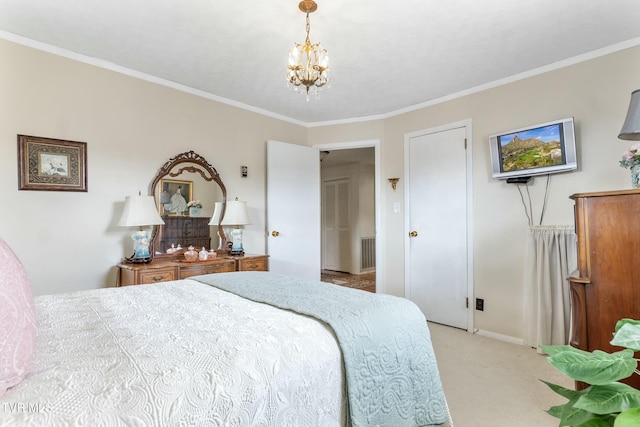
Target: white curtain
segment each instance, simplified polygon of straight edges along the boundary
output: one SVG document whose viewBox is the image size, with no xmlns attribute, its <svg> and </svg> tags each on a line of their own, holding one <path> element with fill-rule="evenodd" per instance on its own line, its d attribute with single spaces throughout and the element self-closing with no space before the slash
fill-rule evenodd
<svg viewBox="0 0 640 427">
<path fill-rule="evenodd" d="M 524 312 L 524 344 L 537 348 L 541 345 L 560 345 L 568 343 L 570 330 L 570 297 L 568 277 L 577 267 L 577 258 L 576 237 L 573 226 L 532 226 L 530 230 L 525 271 Z"/>
</svg>

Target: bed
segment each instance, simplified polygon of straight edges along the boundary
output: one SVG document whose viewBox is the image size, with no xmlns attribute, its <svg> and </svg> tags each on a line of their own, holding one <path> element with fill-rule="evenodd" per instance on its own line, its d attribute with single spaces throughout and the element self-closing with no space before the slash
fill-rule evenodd
<svg viewBox="0 0 640 427">
<path fill-rule="evenodd" d="M 319 427 L 385 425 L 389 426 L 452 425 L 437 370 L 426 321 L 413 304 L 404 299 L 345 288 L 321 282 L 303 281 L 266 272 L 238 272 L 213 274 L 157 284 L 102 289 L 36 297 L 33 302 L 37 320 L 37 337 L 31 360 L 23 377 L 0 397 L 0 425 L 35 426 L 314 426 Z M 410 330 L 396 323 L 417 322 Z"/>
</svg>

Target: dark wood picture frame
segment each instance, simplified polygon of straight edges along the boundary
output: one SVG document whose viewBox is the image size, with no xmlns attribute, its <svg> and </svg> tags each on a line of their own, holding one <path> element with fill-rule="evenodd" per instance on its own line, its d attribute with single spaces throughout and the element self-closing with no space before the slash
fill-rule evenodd
<svg viewBox="0 0 640 427">
<path fill-rule="evenodd" d="M 19 190 L 54 191 L 66 191 L 87 192 L 87 144 L 83 142 L 70 141 L 25 135 L 18 135 L 18 172 Z"/>
</svg>

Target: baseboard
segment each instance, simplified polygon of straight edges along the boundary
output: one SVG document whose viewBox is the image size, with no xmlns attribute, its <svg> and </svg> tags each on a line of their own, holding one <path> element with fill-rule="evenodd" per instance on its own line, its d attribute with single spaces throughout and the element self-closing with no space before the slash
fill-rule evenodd
<svg viewBox="0 0 640 427">
<path fill-rule="evenodd" d="M 520 345 L 524 345 L 524 341 L 523 339 L 487 331 L 476 329 L 474 333 L 478 335 L 494 339 L 511 343 Z"/>
</svg>

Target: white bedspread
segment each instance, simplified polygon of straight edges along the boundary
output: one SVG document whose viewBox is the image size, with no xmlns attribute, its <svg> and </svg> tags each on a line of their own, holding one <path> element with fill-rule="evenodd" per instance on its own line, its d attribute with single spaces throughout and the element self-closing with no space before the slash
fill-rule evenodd
<svg viewBox="0 0 640 427">
<path fill-rule="evenodd" d="M 254 302 L 191 280 L 36 297 L 39 325 L 38 341 L 30 376 L 0 399 L 0 425 L 35 426 L 223 426 L 326 427 L 343 425 L 346 401 L 340 351 L 332 332 L 322 323 L 307 317 Z"/>
</svg>

